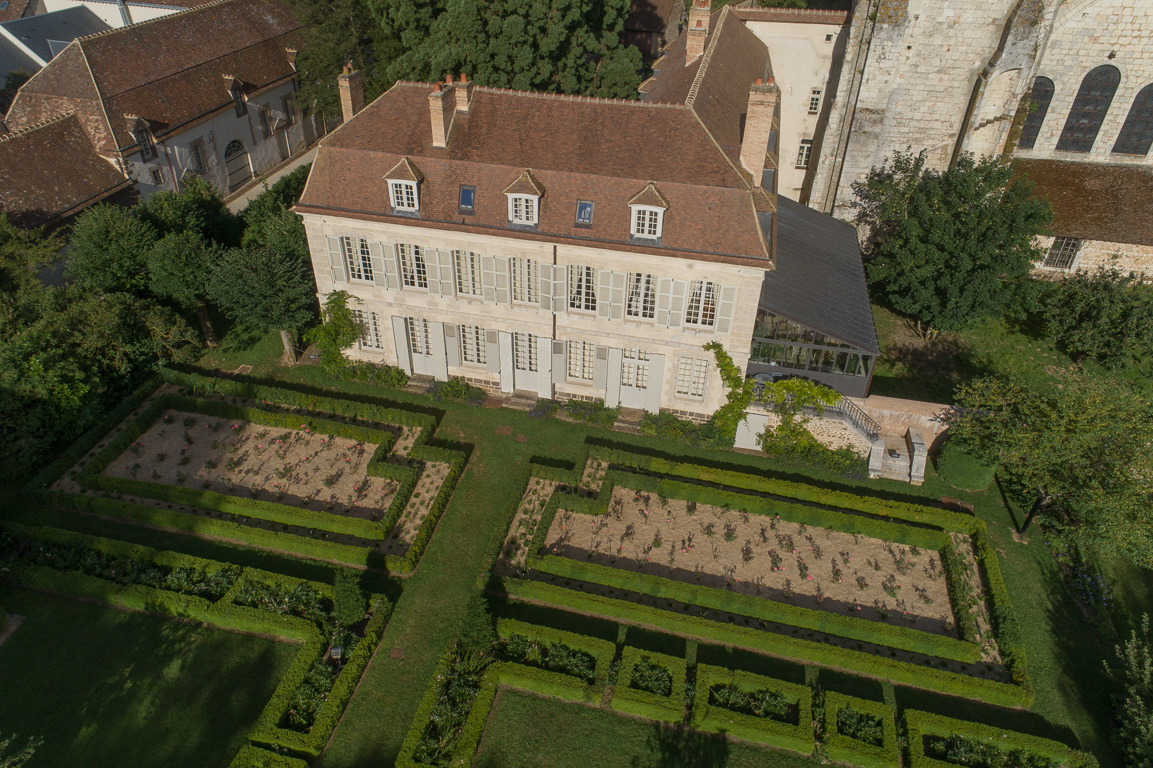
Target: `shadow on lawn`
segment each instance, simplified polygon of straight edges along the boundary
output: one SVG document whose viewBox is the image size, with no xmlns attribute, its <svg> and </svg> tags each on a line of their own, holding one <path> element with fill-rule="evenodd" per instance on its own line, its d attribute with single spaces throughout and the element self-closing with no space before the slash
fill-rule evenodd
<svg viewBox="0 0 1153 768">
<path fill-rule="evenodd" d="M 648 756 L 634 756 L 631 761 L 632 768 L 721 768 L 727 764 L 729 753 L 729 744 L 725 735 L 697 732 L 682 725 L 672 726 L 654 724 L 653 729 L 646 741 Z"/>
</svg>

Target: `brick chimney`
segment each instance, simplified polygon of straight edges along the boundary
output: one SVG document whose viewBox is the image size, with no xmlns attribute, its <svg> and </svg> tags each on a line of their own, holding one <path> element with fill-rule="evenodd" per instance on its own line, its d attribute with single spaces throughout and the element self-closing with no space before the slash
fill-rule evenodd
<svg viewBox="0 0 1153 768">
<path fill-rule="evenodd" d="M 453 89 L 455 96 L 455 108 L 456 112 L 460 112 L 467 113 L 471 102 L 474 84 L 468 81 L 466 74 L 462 73 L 459 82 Z"/>
<path fill-rule="evenodd" d="M 338 77 L 342 114 L 344 122 L 350 121 L 364 106 L 363 78 L 359 71 L 353 70 L 351 61 L 344 65 L 342 74 Z"/>
<path fill-rule="evenodd" d="M 452 77 L 448 76 L 446 84 L 437 83 L 433 87 L 433 91 L 428 95 L 430 111 L 432 142 L 433 148 L 442 148 L 446 147 L 452 124 L 452 119 L 456 109 L 456 99 L 453 92 L 456 88 L 452 84 Z"/>
<path fill-rule="evenodd" d="M 775 114 L 780 97 L 780 90 L 775 84 L 772 76 L 766 82 L 759 77 L 750 88 L 740 155 L 740 160 L 743 167 L 751 173 L 755 184 L 760 185 L 765 167 L 766 155 L 770 148 L 771 134 L 777 127 Z"/>
<path fill-rule="evenodd" d="M 694 0 L 689 12 L 688 27 L 686 34 L 686 62 L 692 61 L 703 54 L 709 29 L 711 10 L 711 0 Z"/>
</svg>

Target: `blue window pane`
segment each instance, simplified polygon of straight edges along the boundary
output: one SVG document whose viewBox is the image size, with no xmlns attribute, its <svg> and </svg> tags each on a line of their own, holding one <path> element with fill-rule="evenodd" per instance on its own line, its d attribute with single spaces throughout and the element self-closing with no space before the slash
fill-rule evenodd
<svg viewBox="0 0 1153 768">
<path fill-rule="evenodd" d="M 475 196 L 475 188 L 470 186 L 462 186 L 460 190 L 460 209 L 471 210 L 474 208 Z"/>
<path fill-rule="evenodd" d="M 577 217 L 577 223 L 586 224 L 591 224 L 594 204 L 592 202 L 580 201 L 578 202 Z"/>
</svg>

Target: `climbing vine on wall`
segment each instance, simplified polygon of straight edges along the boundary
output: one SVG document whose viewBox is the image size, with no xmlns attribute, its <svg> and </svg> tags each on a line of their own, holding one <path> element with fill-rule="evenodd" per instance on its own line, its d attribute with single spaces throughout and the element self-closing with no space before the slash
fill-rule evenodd
<svg viewBox="0 0 1153 768">
<path fill-rule="evenodd" d="M 744 374 L 720 343 L 713 342 L 704 345 L 704 350 L 712 351 L 724 385 L 728 388 L 727 402 L 712 415 L 711 422 L 718 430 L 731 439 L 735 437 L 737 428 L 754 397 L 754 381 L 745 378 Z"/>
</svg>

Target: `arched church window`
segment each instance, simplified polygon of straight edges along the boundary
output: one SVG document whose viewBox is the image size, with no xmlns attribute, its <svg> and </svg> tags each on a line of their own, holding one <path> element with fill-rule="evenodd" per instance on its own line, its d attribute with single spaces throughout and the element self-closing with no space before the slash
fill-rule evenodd
<svg viewBox="0 0 1153 768">
<path fill-rule="evenodd" d="M 1137 95 L 1127 117 L 1112 151 L 1120 154 L 1147 155 L 1153 145 L 1153 83 L 1144 87 Z"/>
<path fill-rule="evenodd" d="M 1044 76 L 1035 78 L 1031 91 L 1030 102 L 1030 109 L 1024 122 L 1023 127 L 1017 146 L 1022 149 L 1032 149 L 1035 143 L 1047 114 L 1054 92 L 1054 84 L 1052 80 Z"/>
<path fill-rule="evenodd" d="M 1090 152 L 1110 106 L 1120 80 L 1120 71 L 1112 65 L 1102 65 L 1090 71 L 1083 80 L 1073 104 L 1056 148 L 1059 151 L 1082 152 Z"/>
</svg>

